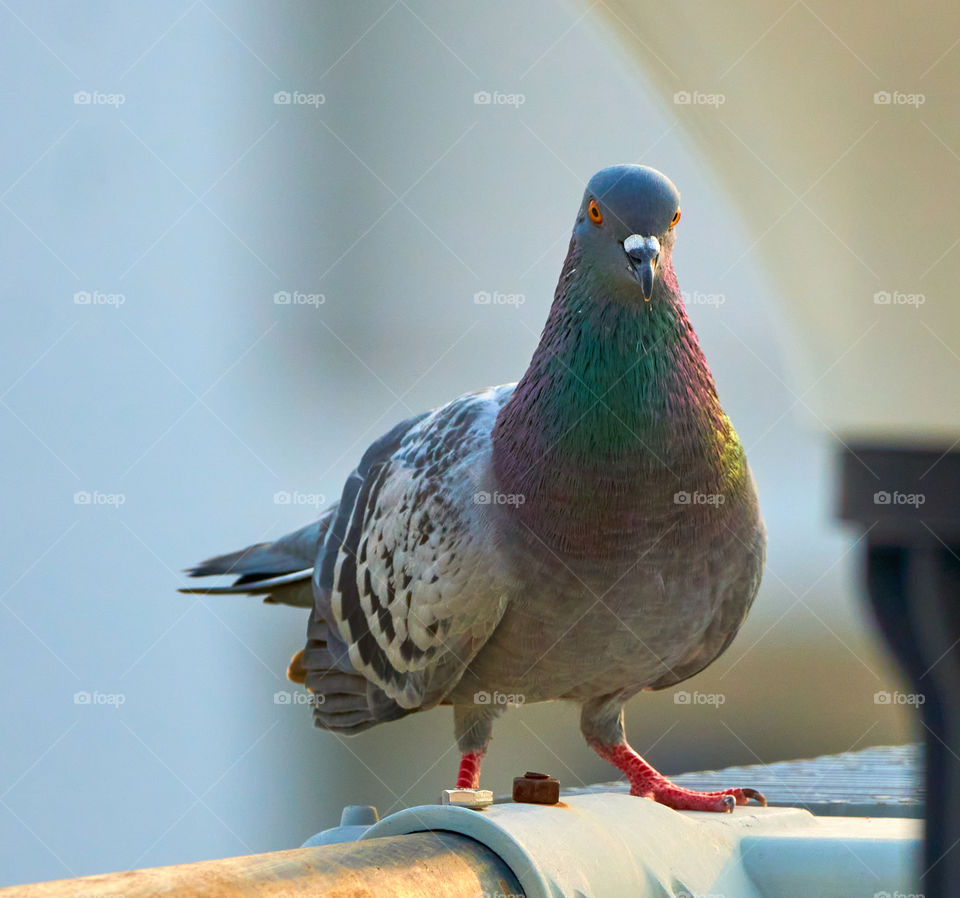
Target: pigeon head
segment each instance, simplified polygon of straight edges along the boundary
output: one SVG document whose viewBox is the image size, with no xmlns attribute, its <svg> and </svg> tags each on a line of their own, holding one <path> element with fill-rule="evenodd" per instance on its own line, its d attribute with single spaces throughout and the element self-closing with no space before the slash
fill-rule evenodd
<svg viewBox="0 0 960 898">
<path fill-rule="evenodd" d="M 574 231 L 574 240 L 579 251 L 579 264 L 591 268 L 617 296 L 629 301 L 651 301 L 661 272 L 669 261 L 674 242 L 674 228 L 680 218 L 679 191 L 665 175 L 650 167 L 638 165 L 618 165 L 601 170 L 591 178 L 586 188 Z"/>
</svg>

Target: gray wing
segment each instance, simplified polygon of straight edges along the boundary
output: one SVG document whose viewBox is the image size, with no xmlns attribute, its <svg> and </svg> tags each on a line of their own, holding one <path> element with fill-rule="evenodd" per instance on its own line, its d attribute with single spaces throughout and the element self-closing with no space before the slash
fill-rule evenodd
<svg viewBox="0 0 960 898">
<path fill-rule="evenodd" d="M 319 627 L 323 621 L 341 639 L 351 666 L 403 709 L 423 708 L 436 703 L 451 689 L 498 624 L 506 605 L 506 590 L 498 577 L 489 506 L 478 495 L 490 490 L 490 436 L 496 416 L 511 394 L 513 385 L 464 396 L 431 413 L 401 423 L 369 448 L 346 484 L 334 518 L 326 534 L 313 580 L 317 602 L 313 620 Z M 330 665 L 329 651 L 317 654 L 313 666 L 309 646 L 303 657 L 309 686 L 312 666 L 317 674 Z"/>
</svg>

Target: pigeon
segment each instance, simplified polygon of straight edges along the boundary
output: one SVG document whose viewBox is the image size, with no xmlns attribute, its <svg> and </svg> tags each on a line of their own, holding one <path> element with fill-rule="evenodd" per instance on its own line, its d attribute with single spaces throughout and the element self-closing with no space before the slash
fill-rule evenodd
<svg viewBox="0 0 960 898">
<path fill-rule="evenodd" d="M 187 571 L 191 576 L 236 575 L 232 585 L 183 591 L 261 595 L 268 602 L 310 608 L 305 647 L 294 655 L 286 675 L 309 690 L 315 725 L 345 736 L 439 705 L 451 705 L 461 759 L 456 788 L 477 789 L 494 722 L 509 705 L 556 700 L 575 702 L 581 707 L 581 730 L 590 747 L 626 775 L 632 793 L 680 810 L 726 811 L 764 797 L 747 786 L 700 792 L 678 787 L 644 760 L 624 738 L 624 703 L 641 691 L 670 688 L 700 672 L 728 648 L 746 616 L 761 583 L 766 541 L 754 483 L 741 442 L 718 400 L 716 386 L 682 301 L 672 257 L 680 211 L 680 192 L 664 174 L 643 165 L 615 165 L 597 173 L 586 186 L 547 322 L 528 368 L 519 382 L 464 395 L 439 408 L 402 421 L 367 448 L 336 501 L 303 530 L 204 561 Z"/>
</svg>

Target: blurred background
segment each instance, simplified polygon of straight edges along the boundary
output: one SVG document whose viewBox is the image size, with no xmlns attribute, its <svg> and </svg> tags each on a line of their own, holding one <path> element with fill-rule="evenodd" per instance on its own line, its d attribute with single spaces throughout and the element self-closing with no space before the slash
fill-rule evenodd
<svg viewBox="0 0 960 898">
<path fill-rule="evenodd" d="M 952 210 L 960 161 L 955 107 L 960 28 L 956 21 L 901 22 L 892 3 L 863 12 L 800 0 L 777 9 L 745 1 L 732 8 L 611 2 L 442 3 L 437 0 L 348 2 L 0 3 L 4 140 L 0 146 L 0 418 L 6 524 L 0 550 L 0 711 L 0 885 L 294 847 L 337 820 L 344 803 L 376 804 L 381 813 L 433 800 L 453 781 L 457 762 L 449 708 L 416 715 L 347 741 L 316 730 L 283 671 L 305 636 L 305 612 L 241 598 L 178 596 L 187 564 L 298 528 L 334 499 L 366 445 L 399 419 L 473 389 L 518 379 L 537 344 L 585 181 L 606 164 L 641 161 L 667 172 L 684 194 L 675 268 L 725 405 L 749 452 L 769 532 L 768 569 L 751 617 L 728 653 L 682 689 L 724 697 L 721 704 L 682 703 L 674 692 L 638 696 L 627 709 L 629 740 L 665 773 L 810 756 L 914 739 L 911 710 L 860 601 L 857 541 L 833 521 L 833 458 L 849 436 L 950 445 L 956 432 L 960 343 L 950 302 L 960 252 Z M 614 777 L 579 737 L 576 708 L 555 704 L 517 708 L 498 723 L 483 782 L 500 794 L 525 769 L 547 769 L 569 787 Z"/>
</svg>

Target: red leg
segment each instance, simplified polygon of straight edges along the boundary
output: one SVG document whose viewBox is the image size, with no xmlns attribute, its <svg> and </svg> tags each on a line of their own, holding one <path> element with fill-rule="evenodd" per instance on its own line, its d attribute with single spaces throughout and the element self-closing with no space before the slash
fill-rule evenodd
<svg viewBox="0 0 960 898">
<path fill-rule="evenodd" d="M 461 760 L 456 786 L 459 789 L 477 789 L 479 786 L 479 779 L 482 759 L 485 752 L 477 751 L 463 753 Z"/>
<path fill-rule="evenodd" d="M 590 742 L 595 751 L 625 774 L 631 786 L 631 794 L 650 798 L 676 810 L 692 810 L 730 812 L 737 805 L 747 805 L 752 798 L 764 807 L 767 803 L 763 795 L 756 790 L 748 788 L 734 788 L 711 792 L 699 792 L 677 786 L 650 765 L 626 743 L 614 745 L 604 745 Z"/>
</svg>

